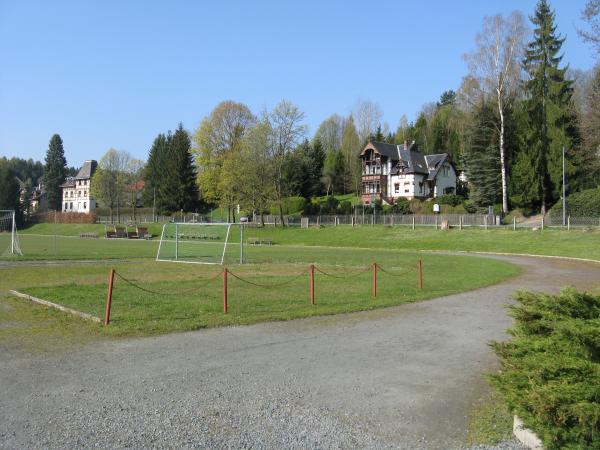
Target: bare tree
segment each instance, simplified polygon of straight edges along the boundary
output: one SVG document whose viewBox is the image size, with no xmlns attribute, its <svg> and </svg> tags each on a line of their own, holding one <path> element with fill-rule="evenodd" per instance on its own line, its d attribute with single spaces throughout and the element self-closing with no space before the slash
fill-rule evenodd
<svg viewBox="0 0 600 450">
<path fill-rule="evenodd" d="M 117 211 L 117 221 L 120 222 L 120 206 L 124 199 L 123 191 L 124 191 L 127 179 L 127 173 L 131 163 L 132 157 L 128 152 L 121 150 L 116 150 L 111 148 L 107 152 L 101 159 L 97 169 L 91 181 L 91 194 L 106 206 L 110 208 L 111 220 L 113 215 L 113 208 L 116 207 Z"/>
<path fill-rule="evenodd" d="M 287 193 L 284 183 L 284 176 L 283 169 L 287 155 L 296 147 L 307 132 L 307 126 L 301 123 L 304 119 L 304 113 L 300 111 L 298 107 L 291 102 L 283 99 L 267 117 L 271 132 L 271 140 L 272 158 L 274 166 L 273 177 L 273 183 L 276 202 L 278 205 L 282 225 L 284 225 L 283 210 L 283 200 Z"/>
<path fill-rule="evenodd" d="M 524 50 L 524 43 L 527 30 L 522 13 L 515 11 L 506 18 L 499 14 L 491 17 L 484 17 L 483 30 L 476 37 L 476 50 L 472 53 L 465 56 L 472 76 L 477 79 L 485 94 L 495 100 L 499 119 L 498 129 L 502 190 L 502 208 L 504 213 L 508 213 L 507 175 L 506 168 L 505 133 L 505 115 L 519 87 L 521 76 L 521 67 L 520 63 Z"/>
<path fill-rule="evenodd" d="M 357 130 L 361 145 L 365 143 L 369 137 L 371 135 L 375 132 L 380 123 L 383 114 L 378 104 L 370 100 L 359 99 L 356 103 L 352 114 L 355 120 Z"/>
<path fill-rule="evenodd" d="M 339 151 L 341 148 L 344 130 L 346 126 L 346 119 L 338 114 L 333 114 L 324 121 L 321 124 L 315 134 L 314 139 L 319 139 L 324 149 L 327 153 L 332 152 Z"/>
<path fill-rule="evenodd" d="M 582 13 L 582 17 L 588 24 L 590 28 L 589 30 L 578 29 L 578 33 L 586 42 L 590 43 L 595 47 L 597 52 L 600 53 L 600 0 L 588 0 Z"/>
</svg>

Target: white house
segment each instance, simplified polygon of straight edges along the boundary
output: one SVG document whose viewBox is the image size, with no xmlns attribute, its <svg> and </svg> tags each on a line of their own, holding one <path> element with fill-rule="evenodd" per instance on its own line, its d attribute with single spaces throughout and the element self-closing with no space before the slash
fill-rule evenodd
<svg viewBox="0 0 600 450">
<path fill-rule="evenodd" d="M 87 213 L 96 208 L 96 202 L 91 196 L 90 189 L 92 176 L 93 176 L 98 163 L 94 160 L 86 160 L 76 176 L 74 177 L 68 177 L 62 185 L 62 212 L 74 212 Z"/>
<path fill-rule="evenodd" d="M 433 198 L 450 193 L 455 193 L 457 177 L 456 172 L 446 153 L 428 155 L 424 155 L 418 151 L 417 144 L 413 141 L 410 145 L 406 143 L 398 145 L 375 142 L 369 142 L 360 154 L 362 162 L 362 204 L 368 204 L 377 199 L 391 204 L 401 197 L 408 199 L 422 199 Z"/>
</svg>

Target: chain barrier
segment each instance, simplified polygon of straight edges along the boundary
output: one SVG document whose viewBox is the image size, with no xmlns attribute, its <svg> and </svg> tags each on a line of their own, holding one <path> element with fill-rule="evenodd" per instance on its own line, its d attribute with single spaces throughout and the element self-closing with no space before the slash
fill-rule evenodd
<svg viewBox="0 0 600 450">
<path fill-rule="evenodd" d="M 323 275 L 333 278 L 342 279 L 347 279 L 363 273 L 368 272 L 372 270 L 372 266 L 368 266 L 367 268 L 351 273 L 347 275 L 341 275 L 333 274 L 326 272 L 319 268 L 320 267 L 314 266 L 315 270 Z"/>
<path fill-rule="evenodd" d="M 115 274 L 122 280 L 133 287 L 147 293 L 164 296 L 172 296 L 191 293 L 203 288 L 216 279 L 222 275 L 222 272 L 217 273 L 215 276 L 208 279 L 203 283 L 190 289 L 185 290 L 181 291 L 179 289 L 176 293 L 170 292 L 164 292 L 156 291 L 149 289 L 145 288 L 130 280 L 124 277 L 119 273 L 115 271 Z"/>
<path fill-rule="evenodd" d="M 270 288 L 284 286 L 290 284 L 306 274 L 308 270 L 304 270 L 304 271 L 296 275 L 294 275 L 292 279 L 277 283 L 273 283 L 267 284 L 254 282 L 243 278 L 232 272 L 232 271 L 228 270 L 228 274 L 242 282 L 251 285 L 255 286 L 269 289 Z"/>
<path fill-rule="evenodd" d="M 385 269 L 381 266 L 377 264 L 377 269 L 386 274 L 390 276 L 397 277 L 401 277 L 417 269 L 414 269 L 410 268 L 398 273 L 394 273 L 389 271 Z"/>
</svg>

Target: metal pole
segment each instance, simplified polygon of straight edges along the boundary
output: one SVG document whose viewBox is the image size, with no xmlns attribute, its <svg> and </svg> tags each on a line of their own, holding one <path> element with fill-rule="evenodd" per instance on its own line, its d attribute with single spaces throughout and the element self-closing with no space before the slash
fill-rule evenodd
<svg viewBox="0 0 600 450">
<path fill-rule="evenodd" d="M 11 254 L 14 255 L 15 253 L 15 249 L 16 229 L 16 211 L 13 210 L 12 215 L 12 220 L 11 241 Z"/>
<path fill-rule="evenodd" d="M 513 230 L 516 231 L 516 217 L 517 216 L 513 217 Z"/>
<path fill-rule="evenodd" d="M 310 299 L 311 305 L 314 305 L 314 289 L 315 285 L 314 280 L 314 274 L 315 268 L 314 264 L 310 264 Z"/>
<path fill-rule="evenodd" d="M 178 225 L 176 222 L 175 227 L 175 260 L 178 260 L 178 246 L 179 236 L 178 229 Z"/>
<path fill-rule="evenodd" d="M 227 314 L 228 310 L 228 269 L 225 267 L 223 271 L 223 302 L 224 314 Z"/>
<path fill-rule="evenodd" d="M 240 236 L 240 264 L 243 264 L 244 257 L 243 248 L 243 237 L 244 223 L 241 223 Z"/>
<path fill-rule="evenodd" d="M 562 151 L 562 181 L 563 187 L 562 185 L 563 207 L 563 226 L 567 225 L 566 224 L 566 194 L 565 173 L 565 148 L 563 144 Z"/>
<path fill-rule="evenodd" d="M 422 262 L 421 258 L 419 258 L 418 262 L 418 266 L 419 284 L 419 289 L 422 289 L 423 287 L 422 267 Z"/>
<path fill-rule="evenodd" d="M 105 312 L 104 326 L 108 326 L 110 321 L 111 303 L 112 299 L 112 295 L 113 285 L 114 279 L 115 269 L 111 269 L 109 276 L 108 287 L 107 299 L 106 303 Z"/>
</svg>

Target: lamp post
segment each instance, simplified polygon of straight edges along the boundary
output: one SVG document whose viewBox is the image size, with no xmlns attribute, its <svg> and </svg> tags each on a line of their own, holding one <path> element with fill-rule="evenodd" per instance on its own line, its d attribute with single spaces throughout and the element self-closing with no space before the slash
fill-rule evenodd
<svg viewBox="0 0 600 450">
<path fill-rule="evenodd" d="M 563 216 L 562 220 L 563 224 L 563 227 L 566 226 L 566 184 L 565 179 L 566 181 L 565 168 L 565 148 L 563 144 L 562 151 L 562 194 Z"/>
</svg>

